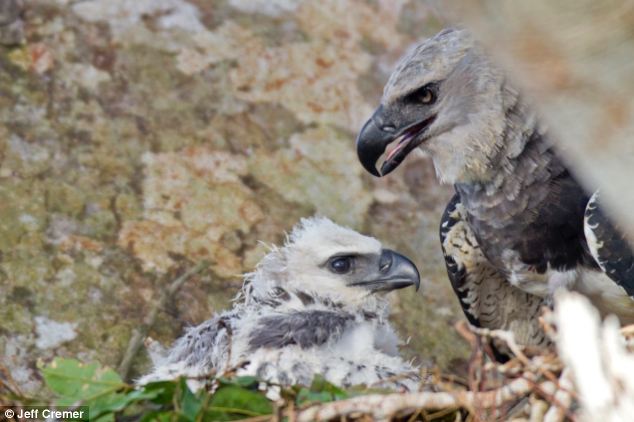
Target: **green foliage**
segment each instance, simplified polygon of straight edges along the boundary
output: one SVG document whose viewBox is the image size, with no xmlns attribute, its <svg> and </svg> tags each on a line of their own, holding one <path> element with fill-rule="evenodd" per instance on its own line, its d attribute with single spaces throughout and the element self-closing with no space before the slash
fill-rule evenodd
<svg viewBox="0 0 634 422">
<path fill-rule="evenodd" d="M 141 421 L 160 420 L 192 422 L 201 421 L 229 421 L 271 414 L 273 410 L 271 403 L 258 388 L 259 382 L 253 377 L 239 377 L 232 379 L 221 378 L 217 380 L 217 388 L 213 395 L 206 392 L 193 393 L 188 387 L 186 380 L 154 382 L 138 388 L 125 383 L 113 369 L 99 367 L 97 364 L 83 364 L 75 360 L 58 358 L 41 370 L 47 386 L 57 397 L 56 404 L 62 406 L 89 406 L 91 420 L 102 421 L 115 421 L 115 414 L 124 414 L 128 416 L 139 416 Z"/>
<path fill-rule="evenodd" d="M 91 420 L 102 421 L 114 420 L 113 413 L 121 410 L 131 403 L 143 399 L 149 398 L 151 396 L 140 391 L 133 390 L 123 382 L 117 373 L 110 369 L 100 367 L 96 364 L 85 365 L 75 360 L 57 358 L 50 365 L 43 368 L 42 373 L 47 386 L 58 396 L 57 405 L 61 406 L 82 405 L 88 405 L 90 413 Z"/>
<path fill-rule="evenodd" d="M 301 387 L 297 393 L 296 400 L 296 404 L 303 405 L 310 403 L 321 403 L 348 398 L 350 394 L 338 387 L 330 383 L 320 376 L 316 376 L 311 384 L 310 388 Z"/>
<path fill-rule="evenodd" d="M 116 420 L 116 416 L 124 416 L 141 421 L 170 421 L 187 422 L 210 421 L 230 421 L 262 416 L 272 415 L 274 411 L 273 403 L 266 397 L 266 391 L 272 389 L 279 391 L 285 405 L 293 404 L 295 408 L 342 399 L 369 392 L 369 390 L 360 388 L 356 389 L 344 390 L 330 383 L 320 376 L 315 377 L 310 387 L 298 386 L 287 388 L 266 384 L 251 376 L 229 378 L 221 377 L 210 381 L 214 384 L 213 393 L 202 391 L 195 393 L 190 390 L 184 378 L 174 381 L 163 381 L 151 383 L 138 388 L 124 382 L 114 370 L 94 364 L 83 364 L 73 359 L 57 359 L 41 369 L 47 387 L 56 396 L 56 404 L 60 406 L 89 406 L 91 420 L 103 422 Z"/>
</svg>

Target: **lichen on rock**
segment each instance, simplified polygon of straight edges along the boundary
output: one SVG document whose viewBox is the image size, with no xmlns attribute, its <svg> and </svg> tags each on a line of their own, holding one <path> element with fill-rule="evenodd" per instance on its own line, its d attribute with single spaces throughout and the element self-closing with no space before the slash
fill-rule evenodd
<svg viewBox="0 0 634 422">
<path fill-rule="evenodd" d="M 209 259 L 217 273 L 224 277 L 239 275 L 242 271 L 240 258 L 222 244 L 221 239 L 225 234 L 236 230 L 243 233 L 249 232 L 252 226 L 265 217 L 254 199 L 254 193 L 239 179 L 247 173 L 247 163 L 244 157 L 221 151 L 213 151 L 201 147 L 175 152 L 155 154 L 147 152 L 143 157 L 145 175 L 143 186 L 144 219 L 140 221 L 125 221 L 119 236 L 119 244 L 130 249 L 142 262 L 145 270 L 164 272 L 170 269 L 175 263 L 170 254 L 183 255 L 191 260 Z M 237 250 L 240 246 L 231 248 Z"/>
<path fill-rule="evenodd" d="M 318 214 L 329 216 L 344 224 L 352 226 L 359 225 L 371 202 L 371 196 L 364 190 L 361 177 L 363 170 L 358 166 L 349 166 L 356 158 L 355 153 L 336 130 L 326 127 L 319 127 L 292 136 L 289 142 L 289 147 L 280 150 L 273 154 L 261 153 L 252 155 L 250 162 L 250 170 L 255 178 L 273 189 L 289 202 L 300 202 L 312 205 Z"/>
</svg>

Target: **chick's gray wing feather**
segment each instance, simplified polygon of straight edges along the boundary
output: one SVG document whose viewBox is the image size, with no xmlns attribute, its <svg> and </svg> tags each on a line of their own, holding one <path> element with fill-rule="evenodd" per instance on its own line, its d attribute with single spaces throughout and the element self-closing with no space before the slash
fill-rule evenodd
<svg viewBox="0 0 634 422">
<path fill-rule="evenodd" d="M 184 362 L 187 366 L 202 365 L 211 369 L 227 362 L 221 362 L 228 357 L 224 356 L 227 351 L 232 330 L 231 322 L 234 317 L 233 315 L 223 314 L 215 316 L 211 319 L 206 321 L 195 327 L 190 328 L 184 336 L 177 340 L 171 349 L 165 363 Z"/>
<path fill-rule="evenodd" d="M 629 296 L 634 298 L 634 258 L 632 249 L 622 233 L 616 228 L 602 211 L 598 199 L 596 192 L 589 201 L 586 208 L 585 214 L 584 229 L 588 246 L 593 257 L 607 276 L 624 289 Z"/>
<path fill-rule="evenodd" d="M 344 312 L 340 312 L 317 310 L 309 310 L 266 316 L 260 319 L 257 326 L 250 336 L 249 345 L 252 350 L 260 348 L 280 348 L 294 344 L 304 348 L 321 345 L 334 338 L 338 338 L 343 331 L 346 325 L 354 319 L 352 315 Z"/>
<path fill-rule="evenodd" d="M 177 340 L 169 351 L 166 357 L 155 363 L 152 371 L 135 382 L 140 386 L 151 382 L 174 379 L 180 376 L 193 377 L 200 377 L 224 370 L 229 363 L 231 350 L 230 346 L 232 329 L 232 319 L 237 317 L 234 312 L 217 315 L 197 326 L 189 329 L 185 335 Z"/>
<path fill-rule="evenodd" d="M 440 236 L 449 279 L 467 318 L 472 325 L 490 329 L 511 330 L 520 344 L 529 345 L 543 345 L 549 343 L 537 321 L 544 299 L 520 290 L 508 282 L 502 273 L 498 271 L 484 255 L 475 237 L 466 220 L 466 214 L 457 193 L 448 204 L 441 221 Z"/>
</svg>

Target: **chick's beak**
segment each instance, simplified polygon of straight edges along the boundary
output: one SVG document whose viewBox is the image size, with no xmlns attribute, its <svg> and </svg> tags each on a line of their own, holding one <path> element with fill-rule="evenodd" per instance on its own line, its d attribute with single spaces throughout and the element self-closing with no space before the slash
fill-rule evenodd
<svg viewBox="0 0 634 422">
<path fill-rule="evenodd" d="M 378 290 L 390 291 L 407 287 L 414 285 L 417 292 L 420 286 L 420 276 L 417 267 L 410 259 L 394 251 L 385 248 L 382 253 L 379 265 L 379 270 L 380 276 L 377 281 L 381 281 L 384 286 Z"/>
<path fill-rule="evenodd" d="M 353 286 L 363 287 L 372 293 L 387 292 L 415 285 L 418 291 L 420 284 L 420 278 L 419 273 L 414 263 L 406 257 L 398 253 L 388 249 L 384 249 L 381 254 L 377 271 L 362 281 L 352 283 Z"/>
</svg>

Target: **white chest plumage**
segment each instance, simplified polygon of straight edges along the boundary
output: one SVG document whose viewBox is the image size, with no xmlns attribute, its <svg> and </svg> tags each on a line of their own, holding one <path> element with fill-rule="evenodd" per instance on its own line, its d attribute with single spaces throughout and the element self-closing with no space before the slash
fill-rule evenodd
<svg viewBox="0 0 634 422">
<path fill-rule="evenodd" d="M 634 302 L 623 288 L 608 277 L 603 271 L 584 267 L 562 271 L 549 268 L 543 273 L 538 273 L 527 266 L 518 262 L 507 261 L 510 269 L 508 273 L 508 281 L 513 285 L 525 291 L 538 296 L 550 299 L 557 290 L 564 289 L 577 291 L 591 298 L 593 302 L 600 310 L 604 314 L 614 313 L 620 316 L 623 323 L 634 321 Z"/>
</svg>

